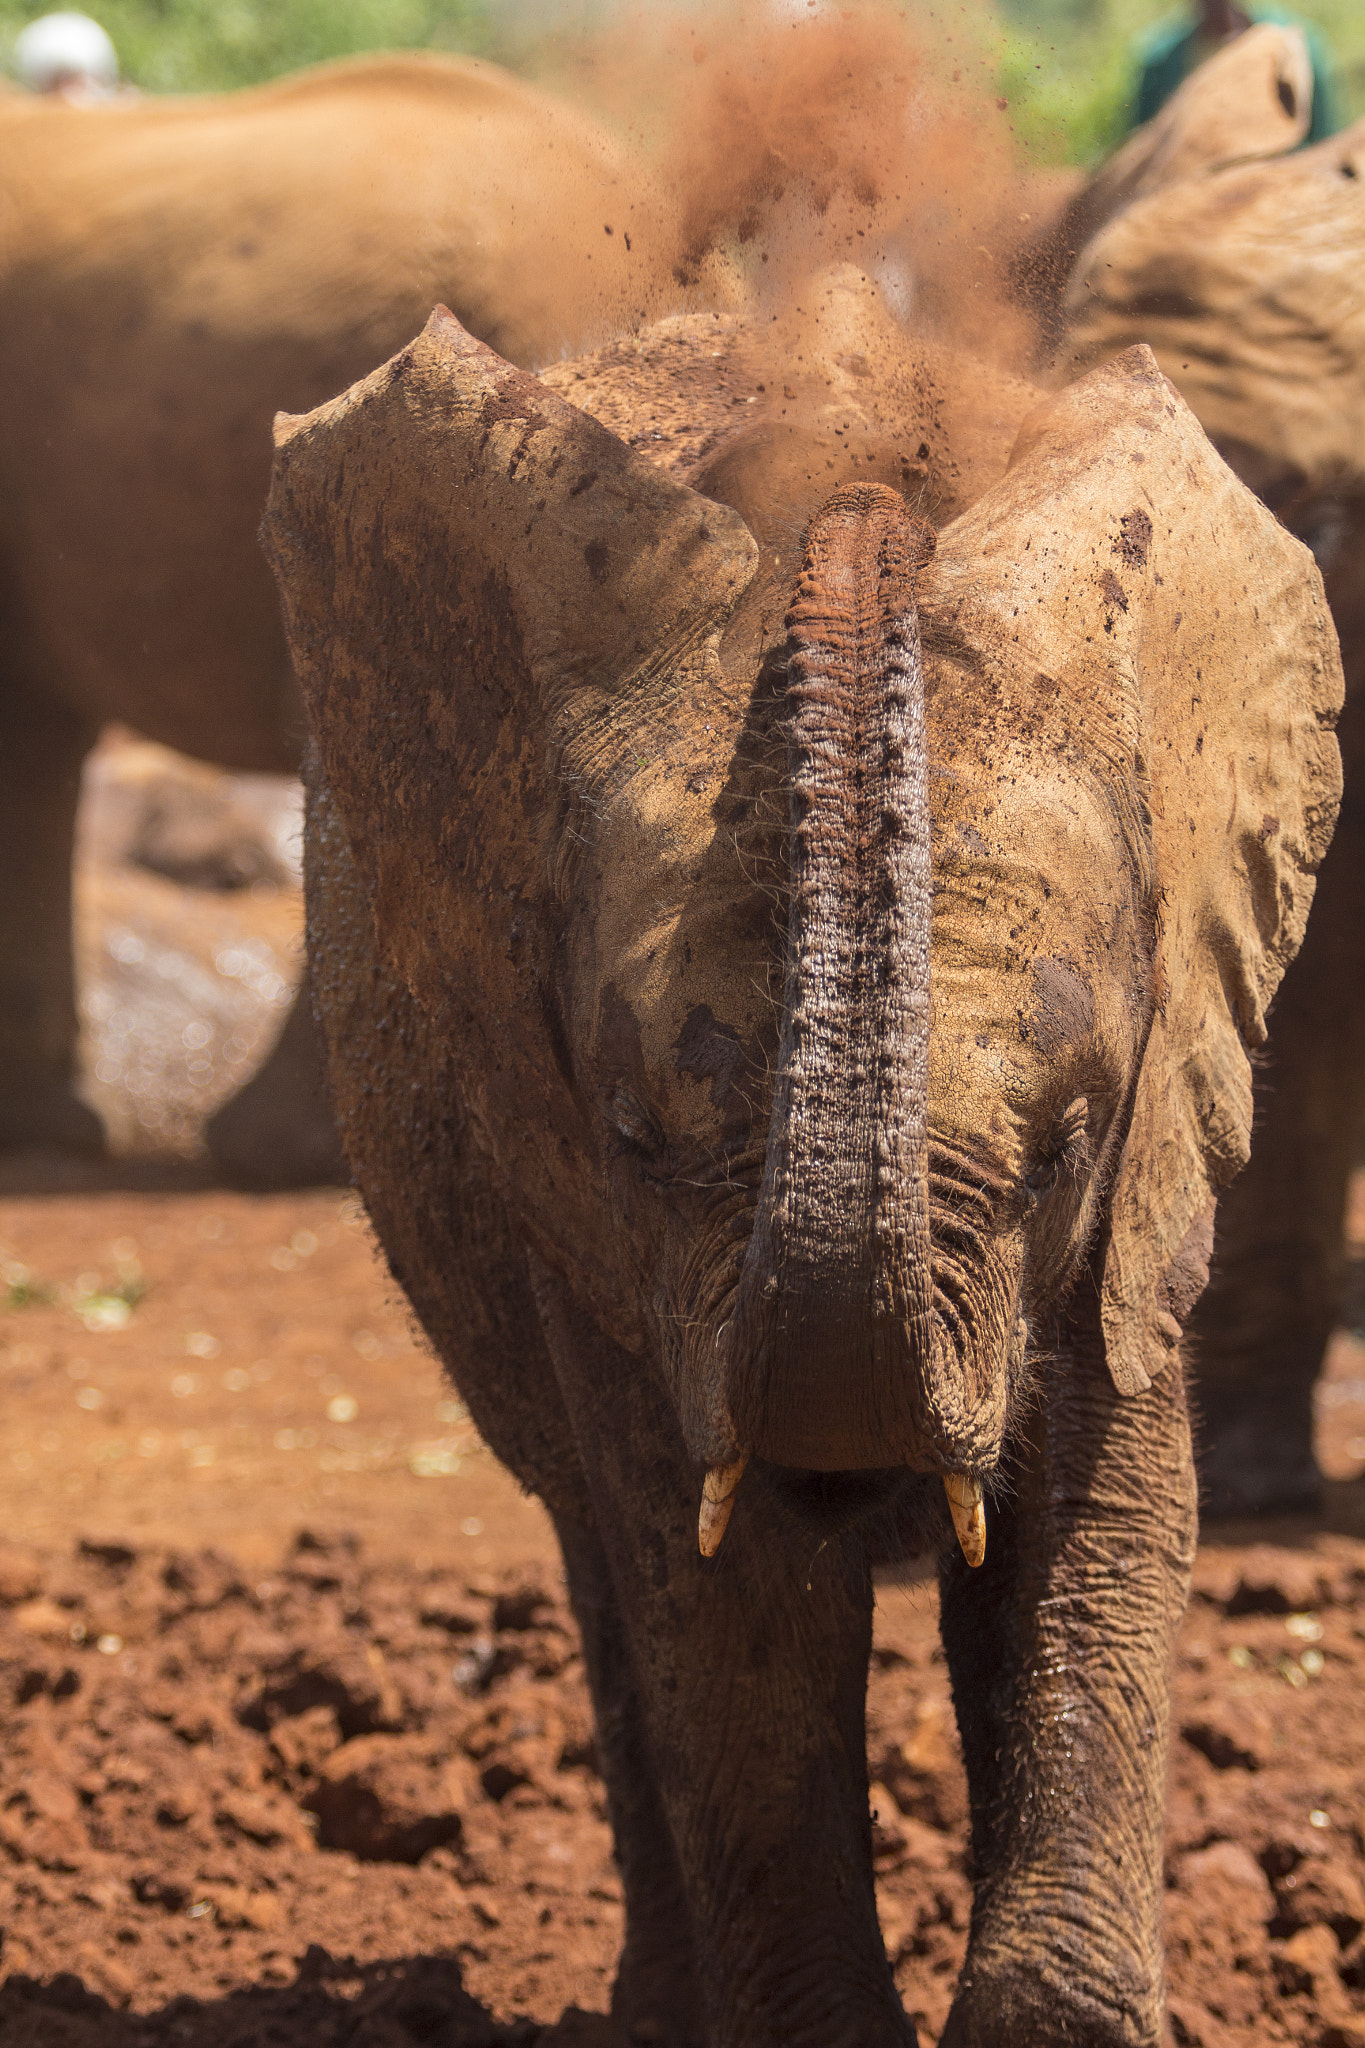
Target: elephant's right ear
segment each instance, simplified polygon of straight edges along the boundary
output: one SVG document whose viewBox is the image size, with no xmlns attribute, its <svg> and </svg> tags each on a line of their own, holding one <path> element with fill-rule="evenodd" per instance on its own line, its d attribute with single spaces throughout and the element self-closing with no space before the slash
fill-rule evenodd
<svg viewBox="0 0 1365 2048">
<path fill-rule="evenodd" d="M 536 891 L 545 868 L 555 772 L 567 743 L 609 775 L 612 760 L 638 750 L 661 691 L 704 687 L 717 668 L 719 635 L 753 574 L 758 550 L 738 515 L 676 484 L 592 418 L 470 337 L 443 307 L 418 338 L 381 368 L 311 415 L 277 420 L 275 469 L 262 538 L 281 589 L 288 642 L 326 776 L 374 902 L 382 949 L 421 999 L 439 1000 L 461 958 L 470 904 L 492 892 Z"/>
<path fill-rule="evenodd" d="M 1151 926 L 1148 988 L 1140 1006 L 1147 1038 L 1132 1086 L 1130 1123 L 1110 1196 L 1101 1306 L 1107 1364 L 1120 1392 L 1140 1393 L 1169 1361 L 1208 1256 L 1214 1200 L 1248 1158 L 1252 1102 L 1250 1053 L 1266 1039 L 1265 1011 L 1299 945 L 1341 794 L 1340 761 L 1333 730 L 1342 700 L 1342 664 L 1314 560 L 1225 466 L 1146 348 L 1137 346 L 1070 386 L 1024 421 L 1006 477 L 945 533 L 922 583 L 926 646 L 951 623 L 1011 710 L 1042 782 L 1055 759 L 1089 762 L 1120 819 Z"/>
</svg>

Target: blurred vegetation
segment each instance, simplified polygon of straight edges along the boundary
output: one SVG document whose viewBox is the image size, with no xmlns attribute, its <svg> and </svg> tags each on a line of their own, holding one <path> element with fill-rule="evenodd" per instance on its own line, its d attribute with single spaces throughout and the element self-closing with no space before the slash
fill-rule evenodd
<svg viewBox="0 0 1365 2048">
<path fill-rule="evenodd" d="M 577 34 L 601 26 L 619 12 L 624 0 L 86 0 L 115 41 L 127 79 L 156 93 L 217 90 L 247 85 L 323 60 L 377 49 L 418 48 L 488 55 L 521 70 L 537 71 L 551 46 L 562 53 Z M 1137 38 L 1172 11 L 1171 0 L 995 0 L 995 8 L 969 0 L 968 36 L 993 68 L 1021 140 L 1038 160 L 1086 163 L 1104 154 L 1126 131 Z M 1348 121 L 1365 113 L 1365 4 L 1360 0 L 1297 0 L 1295 12 L 1321 29 L 1337 61 L 1341 109 Z M 25 22 L 50 9 L 53 0 L 0 0 L 0 63 Z M 941 0 L 913 0 L 928 20 L 941 24 L 948 18 Z M 652 6 L 686 12 L 686 0 L 651 0 Z"/>
<path fill-rule="evenodd" d="M 180 92 L 228 89 L 255 83 L 321 60 L 377 49 L 405 47 L 482 52 L 491 41 L 490 20 L 497 0 L 85 0 L 73 0 L 79 10 L 91 13 L 112 36 L 126 78 L 151 92 Z M 12 5 L 0 0 L 0 54 L 7 60 L 19 29 L 29 20 L 53 10 L 53 3 Z"/>
</svg>

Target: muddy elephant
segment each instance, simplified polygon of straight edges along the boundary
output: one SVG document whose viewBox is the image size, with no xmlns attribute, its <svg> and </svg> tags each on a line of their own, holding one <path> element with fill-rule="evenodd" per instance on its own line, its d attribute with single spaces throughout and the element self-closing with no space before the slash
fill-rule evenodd
<svg viewBox="0 0 1365 2048">
<path fill-rule="evenodd" d="M 1217 1260 L 1193 1329 L 1205 1442 L 1202 1463 L 1209 1507 L 1223 1511 L 1302 1508 L 1320 1500 L 1322 1484 L 1313 1455 L 1312 1389 L 1343 1297 L 1345 1193 L 1365 1121 L 1365 325 L 1358 279 L 1365 256 L 1365 122 L 1306 151 L 1256 151 L 1158 182 L 1118 215 L 1082 252 L 1064 298 L 1063 376 L 1145 339 L 1226 460 L 1317 556 L 1340 638 L 1348 696 L 1340 733 L 1347 793 L 1331 854 L 1323 870 L 1307 940 L 1276 1004 L 1267 1054 L 1258 1066 L 1253 1162 L 1221 1208 Z M 1259 116 L 1252 94 L 1246 116 L 1251 134 L 1269 138 L 1279 111 L 1269 90 Z M 1357 1518 L 1360 1490 L 1339 1482 L 1331 1491 L 1333 1511 Z"/>
<path fill-rule="evenodd" d="M 279 406 L 308 407 L 343 387 L 410 336 L 440 295 L 511 360 L 542 365 L 631 325 L 669 272 L 660 210 L 630 158 L 590 122 L 483 63 L 404 57 L 337 65 L 264 89 L 217 99 L 143 100 L 80 108 L 15 93 L 0 95 L 0 496 L 4 692 L 0 729 L 0 1147 L 99 1148 L 101 1127 L 74 1090 L 76 1040 L 69 911 L 72 823 L 82 759 L 103 722 L 115 719 L 186 752 L 239 769 L 297 771 L 302 723 L 272 587 L 255 540 L 270 470 L 269 422 Z M 336 1139 L 316 1085 L 308 1005 L 288 1025 L 279 1061 L 218 1120 L 214 1148 L 222 1162 L 255 1178 L 311 1178 L 336 1160 Z"/>
<path fill-rule="evenodd" d="M 1009 261 L 1014 290 L 1035 314 L 1046 348 L 1055 347 L 1066 328 L 1064 308 L 1079 256 L 1108 223 L 1154 191 L 1226 167 L 1277 157 L 1302 145 L 1312 126 L 1315 70 L 1303 29 L 1266 21 L 1253 26 L 1189 76 L 1162 108 L 1084 179 L 1051 219 L 1022 242 Z"/>
<path fill-rule="evenodd" d="M 1263 1011 L 1299 939 L 1338 800 L 1336 644 L 1313 559 L 1230 473 L 1142 348 L 1041 404 L 1019 385 L 960 391 L 967 371 L 810 293 L 817 329 L 799 350 L 693 321 L 541 380 L 512 368 L 439 310 L 419 339 L 333 404 L 282 423 L 265 533 L 312 729 L 306 850 L 309 943 L 344 1142 L 392 1267 L 493 1448 L 554 1515 L 584 1641 L 628 1914 L 613 2009 L 638 2038 L 749 2048 L 912 2043 L 876 1923 L 863 1719 L 875 1562 L 941 1549 L 942 1626 L 970 1780 L 977 1904 L 947 2044 L 1155 2044 L 1163 2036 L 1159 1912 L 1169 1653 L 1195 1544 L 1195 1494 L 1179 1335 L 1202 1280 L 1216 1194 L 1245 1158 Z"/>
</svg>

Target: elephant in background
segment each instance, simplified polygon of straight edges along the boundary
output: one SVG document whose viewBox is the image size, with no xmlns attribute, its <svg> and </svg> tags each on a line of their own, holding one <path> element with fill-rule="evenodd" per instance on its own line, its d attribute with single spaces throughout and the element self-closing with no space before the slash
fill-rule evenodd
<svg viewBox="0 0 1365 2048">
<path fill-rule="evenodd" d="M 1340 733 L 1346 792 L 1335 840 L 1321 875 L 1309 935 L 1276 1003 L 1267 1052 L 1258 1066 L 1253 1161 L 1221 1206 L 1216 1261 L 1191 1332 L 1204 1424 L 1203 1475 L 1208 1506 L 1224 1513 L 1316 1506 L 1324 1487 L 1314 1459 L 1312 1390 L 1343 1298 L 1345 1200 L 1365 1121 L 1365 296 L 1365 122 L 1310 149 L 1295 151 L 1288 127 L 1279 154 L 1267 148 L 1281 113 L 1267 76 L 1263 100 L 1246 102 L 1248 148 L 1230 160 L 1189 167 L 1137 197 L 1082 251 L 1064 295 L 1060 374 L 1070 375 L 1145 340 L 1230 465 L 1316 554 L 1338 631 L 1347 687 Z M 1184 87 L 1224 95 L 1246 35 Z M 1333 1514 L 1358 1521 L 1361 1488 L 1337 1481 L 1326 1492 Z"/>
<path fill-rule="evenodd" d="M 1079 255 L 1108 223 L 1153 191 L 1218 169 L 1281 156 L 1303 144 L 1312 123 L 1314 75 L 1307 39 L 1300 28 L 1265 21 L 1241 33 L 1227 48 L 1193 72 L 1158 112 L 1097 167 L 1043 230 L 1029 238 L 1013 256 L 1010 267 L 1015 291 L 1033 311 L 1048 347 L 1058 344 L 1066 325 L 1063 307 Z"/>
<path fill-rule="evenodd" d="M 875 1918 L 863 1716 L 875 1561 L 941 1546 L 942 1624 L 971 1786 L 976 1908 L 947 2048 L 1162 2039 L 1160 1900 L 1169 1651 L 1195 1544 L 1195 1493 L 1179 1337 L 1204 1275 L 1216 1196 L 1245 1158 L 1263 1013 L 1300 938 L 1339 795 L 1336 644 L 1313 559 L 1225 468 L 1146 350 L 1136 348 L 1047 402 L 875 326 L 831 291 L 803 342 L 688 320 L 540 380 L 511 367 L 439 309 L 420 338 L 333 403 L 282 423 L 265 533 L 312 729 L 306 857 L 310 951 L 344 1143 L 390 1262 L 489 1443 L 554 1515 L 584 1640 L 628 1914 L 613 2010 L 661 2040 L 733 2048 L 911 2044 Z"/>
<path fill-rule="evenodd" d="M 239 770 L 297 771 L 303 728 L 271 582 L 255 540 L 270 470 L 269 424 L 278 407 L 308 408 L 346 385 L 409 337 L 441 295 L 512 361 L 541 365 L 629 326 L 671 290 L 670 216 L 631 157 L 593 123 L 484 63 L 404 56 L 335 65 L 258 90 L 219 98 L 117 102 L 88 108 L 0 93 L 0 569 L 4 688 L 0 735 L 0 1148 L 99 1149 L 104 1134 L 75 1089 L 77 1034 L 70 933 L 70 850 L 81 763 L 103 723 L 115 719 L 189 754 Z M 220 1165 L 251 1180 L 307 1180 L 337 1170 L 332 1119 L 313 1079 L 320 1061 L 306 993 L 272 1062 L 209 1134 Z"/>
</svg>

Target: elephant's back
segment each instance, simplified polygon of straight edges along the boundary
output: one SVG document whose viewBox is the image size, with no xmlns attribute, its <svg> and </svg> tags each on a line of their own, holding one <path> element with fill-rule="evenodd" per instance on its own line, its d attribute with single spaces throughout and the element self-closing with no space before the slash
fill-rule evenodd
<svg viewBox="0 0 1365 2048">
<path fill-rule="evenodd" d="M 672 263 L 669 214 L 640 167 L 599 123 L 487 64 L 406 55 L 331 66 L 243 94 L 85 109 L 6 102 L 0 109 L 0 286 L 7 299 L 7 325 L 30 305 L 53 326 L 67 305 L 126 309 L 131 298 L 166 325 L 204 323 L 240 336 L 310 338 L 348 328 L 370 335 L 371 362 L 411 336 L 437 300 L 449 302 L 471 329 L 516 360 L 545 362 L 596 340 L 632 312 L 649 310 Z M 278 404 L 312 403 L 286 393 Z"/>
<path fill-rule="evenodd" d="M 481 338 L 522 362 L 553 358 L 613 327 L 649 294 L 661 217 L 615 143 L 594 123 L 486 65 L 402 57 L 345 65 L 238 96 L 90 109 L 5 102 L 0 116 L 0 560 L 12 599 L 3 622 L 13 655 L 98 717 L 122 717 L 173 746 L 250 766 L 290 765 L 299 740 L 275 598 L 255 541 L 269 478 L 273 414 L 311 410 L 406 344 L 442 300 Z"/>
<path fill-rule="evenodd" d="M 1236 165 L 1155 190 L 1127 209 L 1083 250 L 1067 292 L 1067 369 L 1087 368 L 1139 340 L 1146 341 L 1203 426 L 1254 487 L 1264 490 L 1289 477 L 1299 484 L 1359 487 L 1365 456 L 1365 122 L 1294 156 Z"/>
</svg>

